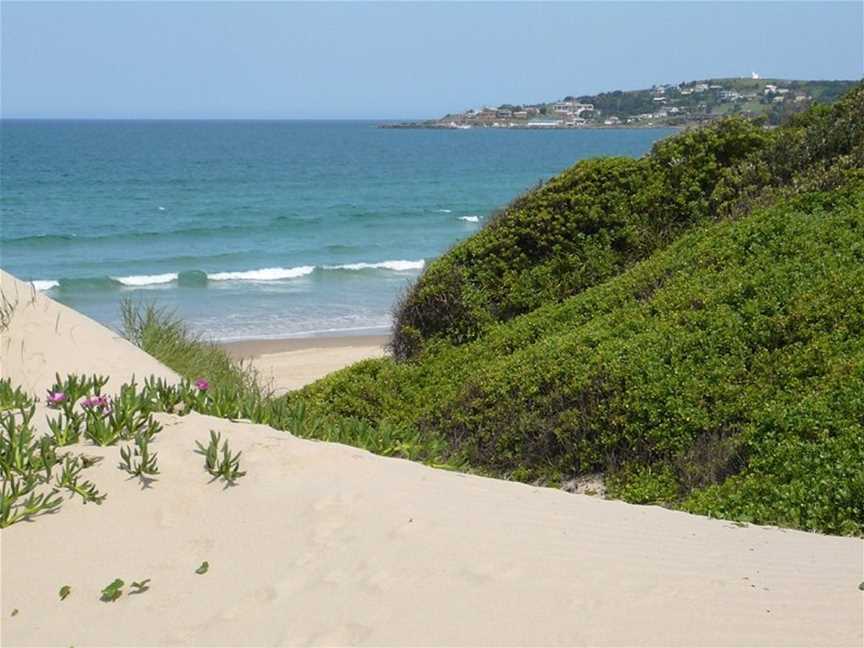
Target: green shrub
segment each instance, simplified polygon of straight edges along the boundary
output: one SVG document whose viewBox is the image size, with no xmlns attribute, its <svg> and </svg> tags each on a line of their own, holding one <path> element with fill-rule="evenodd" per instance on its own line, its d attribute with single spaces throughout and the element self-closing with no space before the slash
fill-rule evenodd
<svg viewBox="0 0 864 648">
<path fill-rule="evenodd" d="M 711 192 L 722 176 L 723 169 L 763 146 L 769 136 L 763 130 L 742 119 L 727 119 L 705 128 L 686 132 L 660 142 L 644 159 L 608 158 L 580 162 L 538 189 L 518 199 L 475 236 L 463 242 L 431 264 L 396 310 L 393 352 L 400 359 L 416 356 L 426 341 L 440 336 L 456 344 L 475 339 L 494 322 L 507 320 L 547 303 L 571 296 L 610 277 L 672 240 L 680 231 L 709 218 Z"/>
<path fill-rule="evenodd" d="M 461 346 L 437 342 L 413 362 L 368 361 L 336 373 L 286 398 L 319 411 L 363 418 L 372 425 L 393 424 L 447 443 L 448 451 L 474 467 L 495 474 L 551 483 L 576 474 L 603 471 L 609 476 L 611 494 L 639 502 L 661 502 L 708 514 L 834 532 L 857 532 L 864 523 L 864 432 L 864 383 L 864 192 L 860 184 L 827 193 L 802 195 L 743 218 L 700 228 L 614 279 L 560 303 L 547 304 L 509 322 L 491 326 L 482 339 Z"/>
<path fill-rule="evenodd" d="M 392 348 L 396 359 L 416 358 L 427 344 L 438 338 L 458 345 L 480 337 L 491 325 L 531 311 L 547 303 L 560 301 L 609 279 L 668 244 L 685 231 L 704 222 L 747 213 L 752 207 L 769 205 L 787 190 L 820 190 L 837 186 L 847 180 L 843 171 L 864 166 L 864 91 L 860 86 L 832 108 L 819 107 L 794 118 L 788 125 L 771 133 L 741 118 L 731 118 L 660 141 L 640 160 L 613 158 L 582 161 L 541 187 L 519 198 L 474 236 L 461 243 L 432 263 L 396 307 Z"/>
</svg>

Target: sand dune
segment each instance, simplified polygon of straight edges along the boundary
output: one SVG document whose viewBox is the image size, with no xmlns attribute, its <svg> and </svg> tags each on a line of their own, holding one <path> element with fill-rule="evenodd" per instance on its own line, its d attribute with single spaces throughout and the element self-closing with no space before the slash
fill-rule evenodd
<svg viewBox="0 0 864 648">
<path fill-rule="evenodd" d="M 301 440 L 266 427 L 193 414 L 186 417 L 159 415 L 165 429 L 154 442 L 162 474 L 148 489 L 116 468 L 119 449 L 86 447 L 86 453 L 106 458 L 85 473 L 109 498 L 100 506 L 69 500 L 58 513 L 2 529 L 2 642 L 3 646 L 322 645 L 739 645 L 860 646 L 864 637 L 864 592 L 857 590 L 864 573 L 864 545 L 861 540 L 758 527 L 746 527 L 652 507 L 643 507 L 433 469 L 339 445 Z M 31 310 L 18 311 L 12 324 L 13 344 L 2 344 L 3 373 L 40 395 L 55 371 L 108 371 L 118 383 L 133 373 L 173 375 L 157 362 L 85 318 L 38 296 Z M 246 475 L 231 489 L 211 482 L 193 448 L 214 429 L 240 451 Z M 118 576 L 127 582 L 151 578 L 149 591 L 102 603 L 98 591 Z M 56 594 L 63 584 L 73 588 L 65 602 Z M 211 567 L 203 576 L 194 571 L 206 559 Z"/>
<path fill-rule="evenodd" d="M 115 333 L 73 310 L 56 302 L 35 290 L 32 284 L 20 281 L 0 269 L 0 289 L 2 300 L 14 309 L 9 328 L 0 334 L 0 371 L 3 377 L 12 377 L 19 386 L 42 398 L 53 382 L 56 373 L 97 373 L 112 378 L 105 389 L 110 392 L 118 390 L 120 385 L 134 374 L 141 380 L 146 376 L 153 375 L 173 381 L 179 379 L 175 373 Z"/>
</svg>

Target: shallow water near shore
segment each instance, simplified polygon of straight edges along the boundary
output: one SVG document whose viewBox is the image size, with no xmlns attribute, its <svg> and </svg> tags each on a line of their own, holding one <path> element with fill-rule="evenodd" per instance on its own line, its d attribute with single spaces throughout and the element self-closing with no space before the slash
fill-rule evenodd
<svg viewBox="0 0 864 648">
<path fill-rule="evenodd" d="M 3 178 L 0 265 L 60 301 L 108 325 L 118 326 L 120 299 L 130 297 L 175 309 L 194 329 L 221 340 L 386 332 L 394 299 L 431 259 L 478 230 L 493 212 L 519 194 L 581 159 L 605 155 L 640 156 L 669 129 L 557 131 L 553 132 L 392 130 L 377 128 L 376 122 L 88 121 L 3 121 L 1 130 Z"/>
</svg>

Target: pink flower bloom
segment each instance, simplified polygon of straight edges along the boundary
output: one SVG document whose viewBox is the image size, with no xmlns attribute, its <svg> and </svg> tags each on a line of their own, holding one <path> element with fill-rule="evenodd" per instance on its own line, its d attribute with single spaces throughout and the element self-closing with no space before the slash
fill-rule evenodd
<svg viewBox="0 0 864 648">
<path fill-rule="evenodd" d="M 109 398 L 103 395 L 97 395 L 86 398 L 81 404 L 84 409 L 91 410 L 100 410 L 102 414 L 107 414 L 111 412 L 111 404 Z"/>
<path fill-rule="evenodd" d="M 194 383 L 198 390 L 203 392 L 209 390 L 209 382 L 203 378 L 199 378 Z"/>
<path fill-rule="evenodd" d="M 53 392 L 48 391 L 47 404 L 51 407 L 57 407 L 62 403 L 66 401 L 66 397 L 65 393 L 61 391 Z"/>
</svg>

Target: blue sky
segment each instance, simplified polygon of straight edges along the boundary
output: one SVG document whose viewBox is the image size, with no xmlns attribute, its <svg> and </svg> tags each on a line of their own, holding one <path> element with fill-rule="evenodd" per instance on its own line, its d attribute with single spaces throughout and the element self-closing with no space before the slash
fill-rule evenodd
<svg viewBox="0 0 864 648">
<path fill-rule="evenodd" d="M 661 83 L 725 76 L 745 76 L 757 70 L 763 77 L 857 79 L 863 75 L 862 2 L 746 2 L 398 3 L 117 2 L 111 3 L 2 2 L 2 113 L 4 117 L 183 118 L 425 118 L 481 104 L 538 101 L 614 89 L 633 89 Z"/>
</svg>

